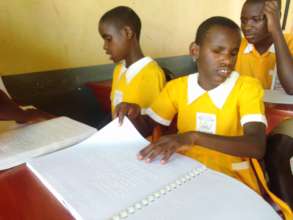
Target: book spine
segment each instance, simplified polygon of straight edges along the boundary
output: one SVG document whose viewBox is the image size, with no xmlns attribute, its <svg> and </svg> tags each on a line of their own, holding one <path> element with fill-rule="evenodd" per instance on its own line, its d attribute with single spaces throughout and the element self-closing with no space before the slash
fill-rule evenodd
<svg viewBox="0 0 293 220">
<path fill-rule="evenodd" d="M 140 201 L 136 202 L 132 205 L 125 209 L 115 214 L 108 219 L 111 220 L 117 220 L 126 219 L 129 217 L 128 216 L 132 215 L 141 210 L 145 207 L 150 205 L 161 198 L 167 195 L 178 188 L 183 186 L 186 183 L 194 179 L 201 174 L 207 170 L 209 170 L 204 166 L 200 167 L 202 168 L 195 168 L 190 171 L 187 173 L 181 176 L 172 182 L 166 185 L 160 189 L 150 194 Z"/>
</svg>

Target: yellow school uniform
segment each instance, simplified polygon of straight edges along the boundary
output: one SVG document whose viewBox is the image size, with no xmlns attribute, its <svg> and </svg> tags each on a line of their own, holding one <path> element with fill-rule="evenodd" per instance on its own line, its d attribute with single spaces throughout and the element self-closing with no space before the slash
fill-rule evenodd
<svg viewBox="0 0 293 220">
<path fill-rule="evenodd" d="M 141 108 L 143 114 L 147 107 L 149 107 L 152 102 L 159 94 L 163 87 L 165 83 L 165 76 L 163 71 L 156 62 L 149 57 L 145 57 L 130 65 L 127 69 L 123 63 L 116 65 L 114 70 L 111 94 L 111 107 L 113 112 L 116 106 L 121 102 L 126 102 L 138 104 Z"/>
<path fill-rule="evenodd" d="M 160 95 L 146 112 L 152 119 L 161 124 L 168 126 L 171 122 L 174 116 L 178 113 L 177 126 L 179 133 L 190 131 L 199 131 L 218 135 L 229 136 L 239 136 L 243 135 L 243 124 L 250 122 L 260 122 L 266 124 L 266 119 L 264 115 L 264 105 L 262 101 L 263 94 L 263 90 L 258 80 L 245 76 L 239 76 L 238 72 L 233 72 L 226 80 L 226 81 L 214 89 L 209 91 L 202 89 L 198 83 L 198 74 L 194 74 L 176 79 L 168 83 Z M 221 172 L 240 180 L 259 193 L 260 191 L 258 187 L 257 180 L 248 158 L 237 157 L 199 146 L 194 146 L 189 150 L 184 153 L 184 154 L 201 162 L 210 168 Z M 290 209 L 281 201 L 277 198 L 277 202 L 288 209 L 290 214 Z"/>
<path fill-rule="evenodd" d="M 275 84 L 278 80 L 276 69 L 276 58 L 274 44 L 268 50 L 268 51 L 262 54 L 259 54 L 252 44 L 248 43 L 246 39 L 243 37 L 241 44 L 239 52 L 235 69 L 242 75 L 247 75 L 259 79 L 264 89 L 274 89 L 279 86 Z M 293 57 L 293 34 L 284 34 L 285 39 L 287 43 L 289 49 Z"/>
</svg>

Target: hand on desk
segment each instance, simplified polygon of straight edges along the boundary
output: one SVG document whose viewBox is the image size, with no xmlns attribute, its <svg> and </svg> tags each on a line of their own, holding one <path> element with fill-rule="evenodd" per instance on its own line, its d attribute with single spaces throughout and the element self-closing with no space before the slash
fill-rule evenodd
<svg viewBox="0 0 293 220">
<path fill-rule="evenodd" d="M 184 151 L 189 149 L 192 145 L 193 140 L 191 137 L 191 133 L 187 132 L 185 133 L 179 134 L 167 135 L 162 137 L 156 142 L 150 144 L 139 152 L 138 157 L 139 160 L 145 160 L 146 162 L 150 162 L 152 161 L 159 156 L 163 157 L 162 158 L 160 162 L 163 164 L 167 163 L 171 156 L 176 152 Z"/>
</svg>

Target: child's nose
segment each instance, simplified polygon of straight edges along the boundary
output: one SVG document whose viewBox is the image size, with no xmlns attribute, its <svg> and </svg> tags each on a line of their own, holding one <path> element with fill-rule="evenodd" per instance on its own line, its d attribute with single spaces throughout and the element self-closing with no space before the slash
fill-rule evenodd
<svg viewBox="0 0 293 220">
<path fill-rule="evenodd" d="M 231 55 L 227 54 L 222 56 L 222 60 L 221 61 L 223 65 L 224 63 L 226 67 L 227 66 L 231 65 L 231 64 L 233 61 L 233 59 Z"/>
<path fill-rule="evenodd" d="M 104 41 L 103 48 L 105 50 L 109 49 L 108 48 L 108 44 L 105 42 Z"/>
</svg>

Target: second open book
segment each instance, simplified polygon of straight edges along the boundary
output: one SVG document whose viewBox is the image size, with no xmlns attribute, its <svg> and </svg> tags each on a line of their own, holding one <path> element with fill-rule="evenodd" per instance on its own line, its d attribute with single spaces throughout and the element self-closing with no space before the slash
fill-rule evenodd
<svg viewBox="0 0 293 220">
<path fill-rule="evenodd" d="M 75 219 L 111 219 L 115 220 L 124 219 L 155 220 L 192 219 L 280 219 L 269 205 L 259 196 L 247 187 L 238 181 L 207 168 L 196 161 L 178 154 L 173 157 L 170 162 L 165 165 L 161 165 L 158 160 L 150 164 L 137 160 L 136 156 L 139 150 L 149 143 L 138 133 L 129 120 L 125 119 L 123 125 L 119 126 L 116 119 L 103 129 L 81 143 L 69 148 L 30 161 L 27 165 L 39 178 L 65 207 L 70 210 Z"/>
</svg>

